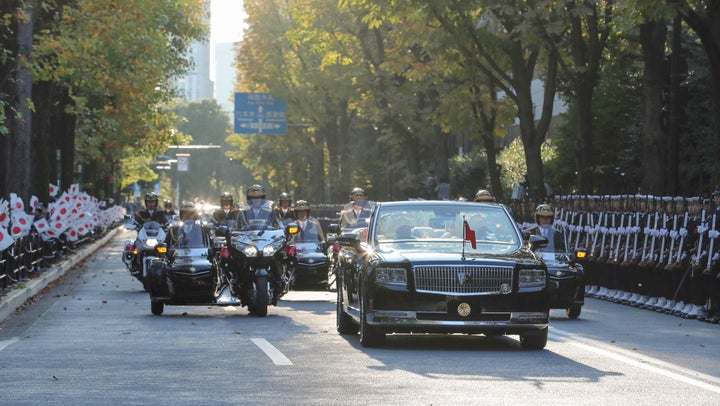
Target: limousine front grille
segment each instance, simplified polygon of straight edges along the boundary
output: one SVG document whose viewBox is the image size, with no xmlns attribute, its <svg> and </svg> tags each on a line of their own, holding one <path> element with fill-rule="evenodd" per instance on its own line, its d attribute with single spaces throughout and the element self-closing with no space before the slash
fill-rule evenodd
<svg viewBox="0 0 720 406">
<path fill-rule="evenodd" d="M 513 268 L 509 267 L 474 266 L 417 266 L 413 268 L 416 291 L 422 293 L 458 295 L 489 294 L 509 293 L 513 285 Z"/>
</svg>

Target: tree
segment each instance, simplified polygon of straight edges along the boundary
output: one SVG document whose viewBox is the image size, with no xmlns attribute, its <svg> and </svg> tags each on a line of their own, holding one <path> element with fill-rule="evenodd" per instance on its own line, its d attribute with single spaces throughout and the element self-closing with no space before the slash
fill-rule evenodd
<svg viewBox="0 0 720 406">
<path fill-rule="evenodd" d="M 163 152 L 169 143 L 176 141 L 173 125 L 174 119 L 163 106 L 174 98 L 173 79 L 187 70 L 189 62 L 186 56 L 190 42 L 206 35 L 206 28 L 203 24 L 204 2 L 200 0 L 181 2 L 170 0 L 157 1 L 119 2 L 108 0 L 68 0 L 45 3 L 37 9 L 40 23 L 35 33 L 32 72 L 38 120 L 33 132 L 44 149 L 32 152 L 42 162 L 55 162 L 56 150 L 60 152 L 62 167 L 57 175 L 63 188 L 76 181 L 82 181 L 85 187 L 94 194 L 113 194 L 115 187 L 127 185 L 138 179 L 151 179 L 156 176 L 149 166 L 154 155 Z M 47 191 L 48 173 L 38 173 L 36 187 Z M 117 176 L 121 181 L 110 185 L 109 180 Z M 142 163 L 136 167 L 123 163 Z M 77 168 L 86 168 L 82 173 L 76 173 Z"/>
</svg>

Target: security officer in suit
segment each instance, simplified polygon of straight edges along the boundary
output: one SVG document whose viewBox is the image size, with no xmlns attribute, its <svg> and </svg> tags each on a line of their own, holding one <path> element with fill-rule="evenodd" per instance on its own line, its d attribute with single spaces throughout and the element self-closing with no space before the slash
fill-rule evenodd
<svg viewBox="0 0 720 406">
<path fill-rule="evenodd" d="M 288 223 L 295 219 L 294 209 L 291 206 L 292 200 L 289 194 L 284 192 L 278 197 L 278 205 L 274 208 L 278 221 L 284 224 Z"/>
<path fill-rule="evenodd" d="M 538 228 L 538 234 L 548 239 L 548 246 L 542 249 L 544 251 L 566 251 L 566 244 L 563 232 L 553 226 L 555 215 L 553 208 L 548 204 L 544 203 L 539 205 L 538 205 L 535 211 L 535 217 Z"/>
<path fill-rule="evenodd" d="M 310 216 L 311 207 L 307 201 L 303 200 L 298 200 L 295 206 L 294 210 L 297 218 L 295 222 L 299 228 L 299 232 L 296 237 L 296 241 L 303 242 L 321 242 L 325 240 L 323 231 L 320 222 L 315 218 Z"/>
<path fill-rule="evenodd" d="M 370 210 L 364 203 L 367 201 L 367 196 L 362 188 L 356 187 L 351 192 L 349 196 L 351 201 L 341 213 L 340 225 L 342 228 L 347 227 L 354 227 L 359 218 L 364 218 L 369 216 Z"/>
</svg>

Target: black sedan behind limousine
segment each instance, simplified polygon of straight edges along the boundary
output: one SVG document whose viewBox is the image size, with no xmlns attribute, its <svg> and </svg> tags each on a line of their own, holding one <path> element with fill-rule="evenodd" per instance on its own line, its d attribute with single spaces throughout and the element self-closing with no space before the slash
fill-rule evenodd
<svg viewBox="0 0 720 406">
<path fill-rule="evenodd" d="M 521 346 L 526 349 L 543 349 L 547 343 L 550 300 L 546 265 L 533 253 L 534 249 L 547 244 L 547 240 L 537 236 L 524 236 L 502 204 L 449 201 L 404 201 L 376 203 L 366 227 L 346 234 L 341 231 L 338 240 L 341 260 L 335 263 L 337 278 L 337 329 L 340 334 L 360 334 L 360 344 L 367 347 L 382 346 L 388 333 L 452 333 L 498 335 L 519 335 Z"/>
</svg>

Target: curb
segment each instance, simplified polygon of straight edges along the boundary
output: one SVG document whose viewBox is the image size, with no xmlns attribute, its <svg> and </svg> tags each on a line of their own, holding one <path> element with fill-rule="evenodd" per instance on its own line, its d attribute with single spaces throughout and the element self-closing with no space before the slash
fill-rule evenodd
<svg viewBox="0 0 720 406">
<path fill-rule="evenodd" d="M 61 277 L 80 262 L 95 252 L 98 248 L 103 246 L 118 233 L 120 232 L 122 227 L 116 227 L 109 231 L 101 238 L 83 246 L 76 251 L 73 255 L 69 255 L 66 259 L 54 264 L 37 277 L 24 282 L 25 288 L 14 289 L 8 292 L 7 296 L 0 298 L 0 323 L 8 317 L 24 304 L 29 299 L 38 294 L 50 284 Z"/>
</svg>

